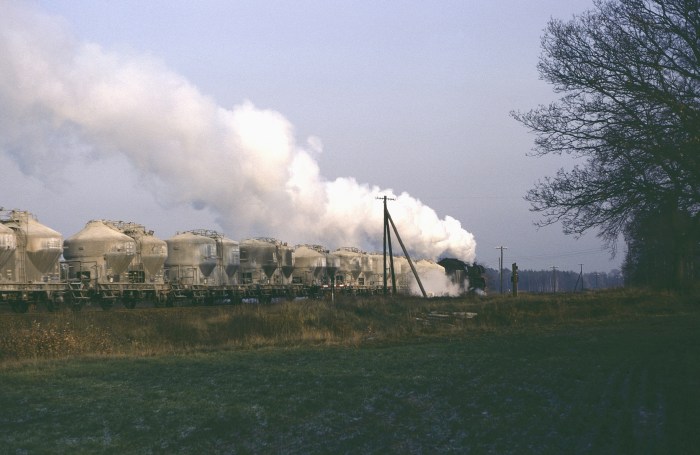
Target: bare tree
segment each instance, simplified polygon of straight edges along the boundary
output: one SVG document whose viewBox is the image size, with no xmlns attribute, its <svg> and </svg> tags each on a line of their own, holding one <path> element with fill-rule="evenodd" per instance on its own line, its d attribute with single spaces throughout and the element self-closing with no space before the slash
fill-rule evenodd
<svg viewBox="0 0 700 455">
<path fill-rule="evenodd" d="M 683 243 L 696 250 L 700 231 L 700 0 L 597 0 L 593 9 L 566 22 L 554 19 L 548 23 L 541 43 L 542 52 L 538 66 L 540 74 L 563 97 L 549 105 L 542 105 L 528 112 L 512 112 L 513 117 L 536 133 L 534 155 L 569 154 L 581 160 L 581 164 L 540 181 L 526 194 L 533 210 L 542 214 L 539 226 L 561 221 L 565 233 L 580 234 L 594 227 L 611 248 L 621 233 L 631 231 L 636 214 L 682 212 L 684 221 L 673 227 L 673 219 L 668 220 L 670 232 L 688 240 Z"/>
</svg>

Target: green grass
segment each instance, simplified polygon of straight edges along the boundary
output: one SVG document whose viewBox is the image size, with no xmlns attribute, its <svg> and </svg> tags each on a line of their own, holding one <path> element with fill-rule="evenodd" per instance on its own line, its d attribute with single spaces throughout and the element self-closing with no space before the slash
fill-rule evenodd
<svg viewBox="0 0 700 455">
<path fill-rule="evenodd" d="M 692 453 L 699 444 L 700 406 L 700 306 L 688 297 L 640 293 L 615 293 L 598 295 L 533 297 L 471 301 L 385 301 L 297 302 L 269 307 L 195 308 L 155 311 L 2 315 L 3 332 L 35 327 L 49 340 L 72 334 L 79 339 L 65 344 L 76 348 L 70 354 L 38 349 L 23 357 L 3 351 L 5 361 L 0 366 L 0 453 L 584 453 Z M 96 332 L 86 348 L 79 338 L 90 330 Z M 479 313 L 474 319 L 463 318 L 463 312 Z"/>
</svg>

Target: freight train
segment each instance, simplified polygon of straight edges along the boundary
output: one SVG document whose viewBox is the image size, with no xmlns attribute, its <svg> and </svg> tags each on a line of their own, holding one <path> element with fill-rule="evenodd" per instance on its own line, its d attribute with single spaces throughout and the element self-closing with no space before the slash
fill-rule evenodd
<svg viewBox="0 0 700 455">
<path fill-rule="evenodd" d="M 26 211 L 0 209 L 0 303 L 10 306 L 15 312 L 26 312 L 30 305 L 40 304 L 52 311 L 64 305 L 77 310 L 87 305 L 97 305 L 107 309 L 119 304 L 131 309 L 142 302 L 160 306 L 195 304 L 237 303 L 248 299 L 268 303 L 276 298 L 321 297 L 334 293 L 367 295 L 383 292 L 384 262 L 382 253 L 368 253 L 352 247 L 340 248 L 332 252 L 318 245 L 291 245 L 272 238 L 257 238 L 235 241 L 218 232 L 209 230 L 192 230 L 179 233 L 167 240 L 158 239 L 152 231 L 137 223 L 105 220 L 90 220 L 81 231 L 64 240 L 62 234 L 40 223 L 34 215 Z M 397 291 L 407 295 L 414 280 L 406 257 L 393 257 Z M 450 266 L 448 272 L 465 293 L 469 290 L 468 264 L 458 261 L 463 267 Z M 418 274 L 435 272 L 446 273 L 446 268 L 432 261 L 421 260 L 416 263 Z"/>
</svg>

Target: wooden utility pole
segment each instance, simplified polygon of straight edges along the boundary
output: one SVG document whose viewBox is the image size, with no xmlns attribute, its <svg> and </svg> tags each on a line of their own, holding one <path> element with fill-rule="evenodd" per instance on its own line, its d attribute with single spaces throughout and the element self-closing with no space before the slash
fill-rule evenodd
<svg viewBox="0 0 700 455">
<path fill-rule="evenodd" d="M 387 258 L 386 251 L 388 246 L 389 252 L 390 268 L 392 280 L 392 288 L 394 295 L 396 292 L 396 285 L 393 258 L 393 254 L 391 250 L 391 243 L 390 226 L 392 228 L 415 277 L 424 298 L 427 298 L 427 294 L 424 288 L 413 263 L 401 239 L 397 229 L 393 221 L 387 207 L 387 201 L 392 199 L 384 196 L 381 198 L 376 198 L 383 200 L 384 206 L 384 290 L 384 294 L 387 294 L 387 285 L 386 262 Z"/>
<path fill-rule="evenodd" d="M 500 282 L 500 293 L 503 294 L 503 250 L 508 248 L 503 246 L 495 247 L 495 248 L 500 250 L 499 272 Z"/>
<path fill-rule="evenodd" d="M 582 270 L 583 264 L 579 264 L 581 268 L 580 271 L 580 273 L 575 284 L 574 291 L 575 292 L 578 287 L 579 280 L 581 283 L 581 290 L 583 293 L 584 289 L 583 279 Z"/>
<path fill-rule="evenodd" d="M 390 269 L 392 280 L 392 293 L 396 293 L 395 277 L 393 263 L 393 255 L 391 243 L 391 233 L 390 233 L 388 220 L 389 214 L 387 206 L 387 200 L 396 200 L 393 198 L 389 198 L 386 196 L 380 197 L 375 198 L 383 201 L 383 206 L 384 210 L 383 217 L 383 289 L 384 296 L 388 294 L 388 288 L 387 283 L 388 279 L 387 274 L 387 246 L 389 250 Z"/>
</svg>

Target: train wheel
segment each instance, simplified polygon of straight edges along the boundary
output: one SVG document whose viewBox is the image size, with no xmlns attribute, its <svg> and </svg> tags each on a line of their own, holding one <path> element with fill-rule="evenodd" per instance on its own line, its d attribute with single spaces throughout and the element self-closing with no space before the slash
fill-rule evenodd
<svg viewBox="0 0 700 455">
<path fill-rule="evenodd" d="M 136 301 L 131 299 L 126 299 L 123 304 L 125 308 L 130 309 L 134 309 L 136 306 Z"/>
<path fill-rule="evenodd" d="M 81 311 L 83 307 L 83 303 L 80 301 L 74 301 L 71 306 L 72 311 L 76 312 L 80 312 Z"/>
<path fill-rule="evenodd" d="M 59 295 L 54 295 L 52 299 L 49 302 L 47 306 L 51 306 L 50 307 L 49 311 L 55 311 L 61 309 L 66 301 L 66 297 L 62 294 L 57 294 Z"/>
<path fill-rule="evenodd" d="M 29 304 L 25 301 L 15 301 L 11 303 L 11 305 L 12 310 L 16 313 L 27 313 Z"/>
<path fill-rule="evenodd" d="M 106 311 L 111 309 L 113 306 L 113 302 L 114 301 L 110 300 L 101 299 L 99 303 L 102 309 Z"/>
</svg>

